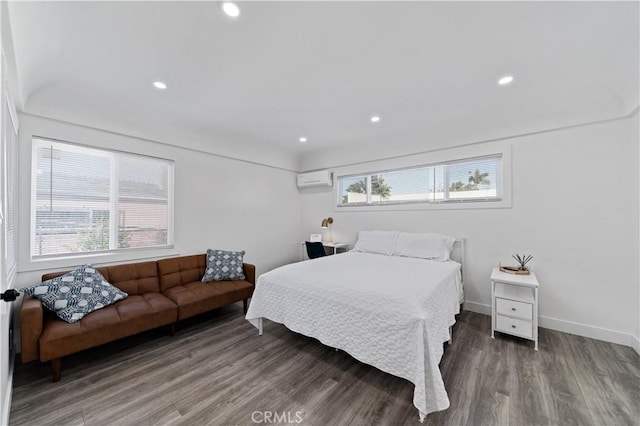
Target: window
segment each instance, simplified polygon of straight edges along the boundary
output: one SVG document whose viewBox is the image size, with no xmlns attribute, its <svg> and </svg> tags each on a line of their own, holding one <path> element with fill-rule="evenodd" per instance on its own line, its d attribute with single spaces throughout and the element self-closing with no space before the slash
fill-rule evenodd
<svg viewBox="0 0 640 426">
<path fill-rule="evenodd" d="M 5 89 L 2 105 L 2 128 L 0 158 L 2 163 L 0 167 L 3 184 L 0 190 L 0 223 L 4 222 L 2 227 L 4 244 L 2 251 L 4 255 L 4 265 L 6 282 L 11 285 L 17 269 L 16 232 L 16 205 L 17 199 L 16 195 L 17 173 L 17 117 L 8 94 Z"/>
<path fill-rule="evenodd" d="M 92 148 L 34 137 L 33 141 L 32 194 L 32 242 L 31 253 L 33 258 L 57 255 L 114 251 L 136 248 L 167 247 L 171 245 L 172 231 L 171 227 L 172 203 L 173 161 L 127 153 Z"/>
<path fill-rule="evenodd" d="M 339 186 L 338 206 L 388 205 L 393 204 L 458 202 L 469 201 L 496 201 L 501 199 L 501 185 L 500 181 L 501 163 L 501 154 L 483 157 L 445 162 L 431 165 L 351 176 L 338 177 Z"/>
</svg>

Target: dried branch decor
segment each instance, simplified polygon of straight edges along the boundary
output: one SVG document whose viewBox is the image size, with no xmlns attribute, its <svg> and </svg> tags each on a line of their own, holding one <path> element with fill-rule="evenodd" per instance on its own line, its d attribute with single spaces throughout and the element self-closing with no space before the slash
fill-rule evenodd
<svg viewBox="0 0 640 426">
<path fill-rule="evenodd" d="M 534 257 L 531 255 L 522 255 L 516 254 L 511 256 L 518 262 L 520 266 L 519 269 L 523 271 L 528 270 L 526 266 L 526 264 Z"/>
</svg>

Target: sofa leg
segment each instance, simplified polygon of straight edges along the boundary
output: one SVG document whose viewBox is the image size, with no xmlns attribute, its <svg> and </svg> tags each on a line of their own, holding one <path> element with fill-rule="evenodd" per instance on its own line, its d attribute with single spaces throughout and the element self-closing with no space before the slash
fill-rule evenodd
<svg viewBox="0 0 640 426">
<path fill-rule="evenodd" d="M 176 323 L 171 323 L 169 327 L 169 333 L 171 337 L 174 337 L 176 328 Z"/>
<path fill-rule="evenodd" d="M 244 299 L 243 302 L 243 306 L 244 314 L 246 314 L 248 309 L 248 299 Z"/>
<path fill-rule="evenodd" d="M 61 379 L 62 359 L 58 358 L 56 359 L 51 360 L 52 370 L 52 382 L 57 382 Z"/>
</svg>

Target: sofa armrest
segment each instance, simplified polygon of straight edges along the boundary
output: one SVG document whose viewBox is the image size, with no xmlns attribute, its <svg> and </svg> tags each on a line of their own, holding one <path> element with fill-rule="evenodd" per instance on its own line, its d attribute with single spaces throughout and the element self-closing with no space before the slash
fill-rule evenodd
<svg viewBox="0 0 640 426">
<path fill-rule="evenodd" d="M 255 265 L 246 263 L 243 263 L 243 272 L 245 276 L 247 281 L 252 283 L 255 287 Z"/>
<path fill-rule="evenodd" d="M 23 298 L 20 316 L 21 322 L 20 326 L 21 334 L 21 358 L 23 363 L 39 359 L 39 339 L 42 333 L 43 327 L 43 307 L 41 303 L 38 299 L 26 296 Z"/>
</svg>

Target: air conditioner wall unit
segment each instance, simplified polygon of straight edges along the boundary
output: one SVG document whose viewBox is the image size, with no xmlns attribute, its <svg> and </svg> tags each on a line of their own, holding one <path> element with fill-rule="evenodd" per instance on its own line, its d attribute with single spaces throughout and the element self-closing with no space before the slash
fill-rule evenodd
<svg viewBox="0 0 640 426">
<path fill-rule="evenodd" d="M 322 171 L 318 171 L 300 174 L 298 174 L 297 179 L 297 186 L 301 188 L 317 186 L 332 186 L 333 182 L 332 173 L 326 169 Z"/>
</svg>

